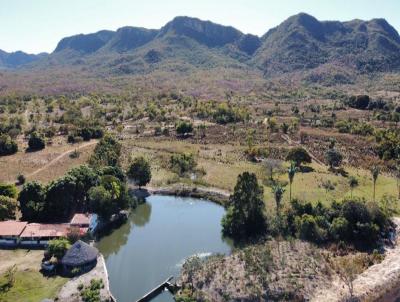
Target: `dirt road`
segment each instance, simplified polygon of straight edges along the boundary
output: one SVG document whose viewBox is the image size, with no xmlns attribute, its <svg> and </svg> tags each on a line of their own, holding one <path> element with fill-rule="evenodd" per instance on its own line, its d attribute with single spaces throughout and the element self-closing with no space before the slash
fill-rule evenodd
<svg viewBox="0 0 400 302">
<path fill-rule="evenodd" d="M 28 178 L 30 178 L 35 175 L 42 171 L 47 169 L 51 166 L 55 164 L 59 161 L 64 157 L 72 153 L 76 150 L 80 150 L 95 144 L 97 143 L 97 140 L 93 140 L 78 147 L 64 152 L 46 164 L 40 168 L 25 176 Z"/>
</svg>

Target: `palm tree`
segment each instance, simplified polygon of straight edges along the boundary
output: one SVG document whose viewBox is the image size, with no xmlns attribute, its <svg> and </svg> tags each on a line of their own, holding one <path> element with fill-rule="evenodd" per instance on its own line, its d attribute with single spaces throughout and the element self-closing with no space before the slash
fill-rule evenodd
<svg viewBox="0 0 400 302">
<path fill-rule="evenodd" d="M 297 168 L 294 162 L 291 162 L 291 164 L 288 170 L 289 186 L 289 196 L 290 202 L 292 199 L 292 185 L 294 178 L 296 171 L 297 173 Z"/>
<path fill-rule="evenodd" d="M 373 180 L 373 200 L 375 203 L 376 189 L 376 184 L 378 177 L 380 173 L 380 170 L 378 166 L 373 166 L 371 170 L 371 172 Z"/>
<path fill-rule="evenodd" d="M 277 184 L 272 187 L 272 192 L 273 192 L 276 204 L 276 207 L 277 215 L 280 216 L 280 212 L 281 202 L 283 195 L 285 191 L 285 190 L 281 185 Z"/>
<path fill-rule="evenodd" d="M 353 189 L 359 185 L 357 178 L 356 178 L 353 176 L 350 177 L 348 182 L 351 190 L 351 198 L 353 198 Z"/>
</svg>

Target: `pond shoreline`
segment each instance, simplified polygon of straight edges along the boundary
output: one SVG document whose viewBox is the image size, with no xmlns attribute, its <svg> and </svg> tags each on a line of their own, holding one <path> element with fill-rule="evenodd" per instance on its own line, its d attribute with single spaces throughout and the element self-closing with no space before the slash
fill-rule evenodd
<svg viewBox="0 0 400 302">
<path fill-rule="evenodd" d="M 151 195 L 164 195 L 168 196 L 189 197 L 208 200 L 218 204 L 224 206 L 226 205 L 229 199 L 230 193 L 224 190 L 212 187 L 189 186 L 187 185 L 179 184 L 177 185 L 161 187 L 148 187 L 140 189 L 134 186 L 131 186 L 134 195 L 139 198 L 145 198 Z"/>
</svg>

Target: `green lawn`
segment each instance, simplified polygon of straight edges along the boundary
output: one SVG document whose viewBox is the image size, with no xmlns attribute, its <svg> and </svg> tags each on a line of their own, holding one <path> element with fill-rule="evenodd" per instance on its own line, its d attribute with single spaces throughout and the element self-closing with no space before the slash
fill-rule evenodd
<svg viewBox="0 0 400 302">
<path fill-rule="evenodd" d="M 15 275 L 15 282 L 13 287 L 6 292 L 0 293 L 0 302 L 12 302 L 16 301 L 31 302 L 37 302 L 42 300 L 46 298 L 54 299 L 61 288 L 68 280 L 67 278 L 57 277 L 59 276 L 46 278 L 39 272 L 31 270 L 26 270 L 22 271 L 17 271 Z"/>
</svg>

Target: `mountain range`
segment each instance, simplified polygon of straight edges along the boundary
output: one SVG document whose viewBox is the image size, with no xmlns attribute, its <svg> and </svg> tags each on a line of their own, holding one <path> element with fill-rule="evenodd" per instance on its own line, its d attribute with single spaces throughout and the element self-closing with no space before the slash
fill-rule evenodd
<svg viewBox="0 0 400 302">
<path fill-rule="evenodd" d="M 81 70 L 97 75 L 135 75 L 146 74 L 156 71 L 185 73 L 195 70 L 208 70 L 224 68 L 257 72 L 266 77 L 299 72 L 304 73 L 304 78 L 314 82 L 329 76 L 335 81 L 345 83 L 350 80 L 352 74 L 359 74 L 375 72 L 395 72 L 400 70 L 400 35 L 385 19 L 373 19 L 369 21 L 355 20 L 346 22 L 332 21 L 320 21 L 304 12 L 289 18 L 276 27 L 271 29 L 261 37 L 249 34 L 245 34 L 231 26 L 224 26 L 195 18 L 185 17 L 177 17 L 158 30 L 135 27 L 123 27 L 115 31 L 105 30 L 89 34 L 81 34 L 63 38 L 51 54 L 30 55 L 22 52 L 8 53 L 0 51 L 0 68 L 13 69 L 17 71 L 58 70 L 68 69 Z"/>
</svg>

